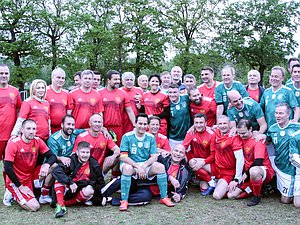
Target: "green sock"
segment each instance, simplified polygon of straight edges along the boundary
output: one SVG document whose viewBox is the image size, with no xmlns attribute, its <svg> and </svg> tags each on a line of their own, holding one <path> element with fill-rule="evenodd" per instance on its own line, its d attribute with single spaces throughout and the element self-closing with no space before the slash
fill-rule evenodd
<svg viewBox="0 0 300 225">
<path fill-rule="evenodd" d="M 121 199 L 124 200 L 128 201 L 129 192 L 131 184 L 131 176 L 129 175 L 123 175 L 122 173 L 121 180 Z"/>
<path fill-rule="evenodd" d="M 167 195 L 167 177 L 166 173 L 159 173 L 161 174 L 157 174 L 157 183 L 159 187 L 160 193 L 160 195 L 162 199 L 166 197 Z"/>
</svg>

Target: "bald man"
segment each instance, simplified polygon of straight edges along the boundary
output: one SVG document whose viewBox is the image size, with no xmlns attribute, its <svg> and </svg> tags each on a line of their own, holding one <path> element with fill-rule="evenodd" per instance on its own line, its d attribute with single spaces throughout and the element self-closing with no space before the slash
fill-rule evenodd
<svg viewBox="0 0 300 225">
<path fill-rule="evenodd" d="M 256 101 L 256 102 L 260 102 L 260 100 L 265 89 L 261 86 L 259 84 L 261 77 L 259 71 L 255 70 L 250 70 L 248 73 L 247 78 L 248 76 L 248 83 L 245 87 L 250 97 Z"/>
<path fill-rule="evenodd" d="M 183 73 L 181 67 L 177 66 L 174 66 L 171 70 L 172 83 L 176 83 L 179 87 L 180 91 L 186 88 L 184 86 L 182 83 L 182 79 Z"/>
<path fill-rule="evenodd" d="M 267 129 L 267 124 L 265 119 L 264 114 L 260 106 L 256 101 L 249 97 L 242 98 L 242 97 L 238 91 L 234 90 L 226 92 L 228 96 L 231 107 L 231 108 L 227 110 L 227 114 L 230 120 L 230 124 L 234 131 L 235 132 L 236 125 L 239 120 L 242 119 L 247 119 L 251 121 L 252 121 L 251 124 L 253 128 L 253 130 L 257 131 L 261 134 L 263 134 Z"/>
<path fill-rule="evenodd" d="M 138 78 L 138 85 L 142 90 L 144 92 L 148 91 L 148 77 L 145 75 L 140 75 Z"/>
</svg>

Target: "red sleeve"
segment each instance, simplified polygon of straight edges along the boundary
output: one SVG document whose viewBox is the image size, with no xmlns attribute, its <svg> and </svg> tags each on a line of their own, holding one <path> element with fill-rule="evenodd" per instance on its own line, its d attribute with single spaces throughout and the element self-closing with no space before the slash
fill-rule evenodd
<svg viewBox="0 0 300 225">
<path fill-rule="evenodd" d="M 194 137 L 194 135 L 192 135 L 192 134 L 188 132 L 186 135 L 184 140 L 182 144 L 186 150 L 189 146 L 190 146 L 191 142 Z M 193 151 L 191 148 L 190 151 L 189 150 L 186 154 L 186 156 L 189 162 L 193 157 L 194 159 Z"/>
<path fill-rule="evenodd" d="M 205 159 L 205 164 L 210 164 L 214 162 L 215 160 L 215 146 L 214 148 L 215 144 L 214 146 L 215 135 L 212 135 L 212 137 L 210 141 L 210 156 Z"/>
<path fill-rule="evenodd" d="M 240 137 L 236 136 L 232 138 L 232 144 L 231 142 L 232 146 L 233 151 L 237 151 L 242 149 L 242 141 L 238 138 Z"/>
<path fill-rule="evenodd" d="M 49 149 L 45 143 L 44 142 L 44 141 L 39 138 L 37 139 L 39 142 L 39 153 L 42 154 L 43 154 L 49 151 Z"/>
<path fill-rule="evenodd" d="M 28 101 L 24 101 L 22 104 L 20 111 L 19 116 L 20 117 L 24 119 L 28 119 L 27 118 L 31 110 L 30 103 Z"/>
<path fill-rule="evenodd" d="M 261 141 L 260 141 L 256 143 L 254 149 L 254 157 L 255 159 L 260 158 L 264 159 L 265 157 L 266 148 L 266 144 Z"/>
<path fill-rule="evenodd" d="M 211 102 L 210 107 L 211 111 L 214 112 L 215 115 L 217 110 L 217 105 L 215 100 L 213 99 Z"/>
<path fill-rule="evenodd" d="M 162 100 L 163 108 L 165 108 L 169 106 L 170 104 L 169 97 L 166 95 L 164 95 L 164 98 Z"/>
<path fill-rule="evenodd" d="M 15 143 L 11 141 L 9 141 L 6 147 L 5 152 L 5 161 L 9 161 L 14 162 L 17 150 L 17 147 Z M 18 136 L 17 138 L 19 138 Z"/>
<path fill-rule="evenodd" d="M 99 98 L 98 103 L 98 113 L 102 113 L 104 111 L 103 100 L 102 96 L 99 92 L 98 95 L 99 95 L 98 100 Z"/>
<path fill-rule="evenodd" d="M 108 149 L 110 149 L 110 150 L 116 146 L 117 146 L 115 142 L 114 143 L 112 139 L 108 139 L 107 144 Z"/>
<path fill-rule="evenodd" d="M 78 136 L 77 137 L 75 140 L 74 147 L 72 152 L 76 152 L 78 143 L 82 140 L 80 140 L 81 138 L 82 137 Z"/>
<path fill-rule="evenodd" d="M 67 110 L 73 110 L 74 109 L 75 105 L 73 97 L 73 93 L 69 93 L 67 97 Z"/>
<path fill-rule="evenodd" d="M 131 107 L 129 95 L 128 97 L 128 94 L 125 93 L 125 91 L 123 91 L 124 100 L 125 106 L 124 104 L 125 108 Z"/>
<path fill-rule="evenodd" d="M 22 102 L 21 97 L 19 91 L 17 91 L 17 99 L 16 108 L 19 109 L 21 108 Z"/>
<path fill-rule="evenodd" d="M 168 140 L 167 138 L 163 140 L 165 141 L 164 142 L 162 148 L 163 149 L 169 152 L 171 152 L 171 148 Z"/>
</svg>

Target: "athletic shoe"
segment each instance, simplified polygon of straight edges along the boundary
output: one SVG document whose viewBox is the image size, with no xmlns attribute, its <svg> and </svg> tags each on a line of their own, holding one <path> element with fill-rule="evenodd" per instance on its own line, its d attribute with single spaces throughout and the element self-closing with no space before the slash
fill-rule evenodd
<svg viewBox="0 0 300 225">
<path fill-rule="evenodd" d="M 67 210 L 65 206 L 61 206 L 58 204 L 56 205 L 55 214 L 55 218 L 60 218 L 62 217 L 66 214 Z"/>
<path fill-rule="evenodd" d="M 89 201 L 84 202 L 85 205 L 88 206 L 93 206 L 93 202 L 89 200 Z"/>
<path fill-rule="evenodd" d="M 127 211 L 128 207 L 128 201 L 124 200 L 123 200 L 120 202 L 121 204 L 119 208 L 120 211 Z"/>
<path fill-rule="evenodd" d="M 208 196 L 213 194 L 215 187 L 209 186 L 206 190 L 201 193 L 202 196 Z"/>
<path fill-rule="evenodd" d="M 11 192 L 6 188 L 3 199 L 3 204 L 6 206 L 11 206 L 13 201 L 13 197 Z"/>
<path fill-rule="evenodd" d="M 39 203 L 42 204 L 48 204 L 52 202 L 52 198 L 48 195 L 41 195 L 39 198 Z"/>
<path fill-rule="evenodd" d="M 165 205 L 169 207 L 173 207 L 176 205 L 167 197 L 164 198 L 159 200 L 160 203 Z"/>
<path fill-rule="evenodd" d="M 254 206 L 258 204 L 259 204 L 260 200 L 261 202 L 261 197 L 257 196 L 255 196 L 251 197 L 251 198 L 247 204 L 247 206 Z"/>
</svg>

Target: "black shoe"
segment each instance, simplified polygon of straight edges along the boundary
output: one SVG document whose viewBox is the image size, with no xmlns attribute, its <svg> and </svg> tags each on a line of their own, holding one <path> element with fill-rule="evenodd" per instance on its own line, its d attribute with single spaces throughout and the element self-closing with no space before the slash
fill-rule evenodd
<svg viewBox="0 0 300 225">
<path fill-rule="evenodd" d="M 259 204 L 260 200 L 261 202 L 261 197 L 257 196 L 253 196 L 249 201 L 247 204 L 247 206 L 254 206 L 258 204 Z"/>
</svg>

